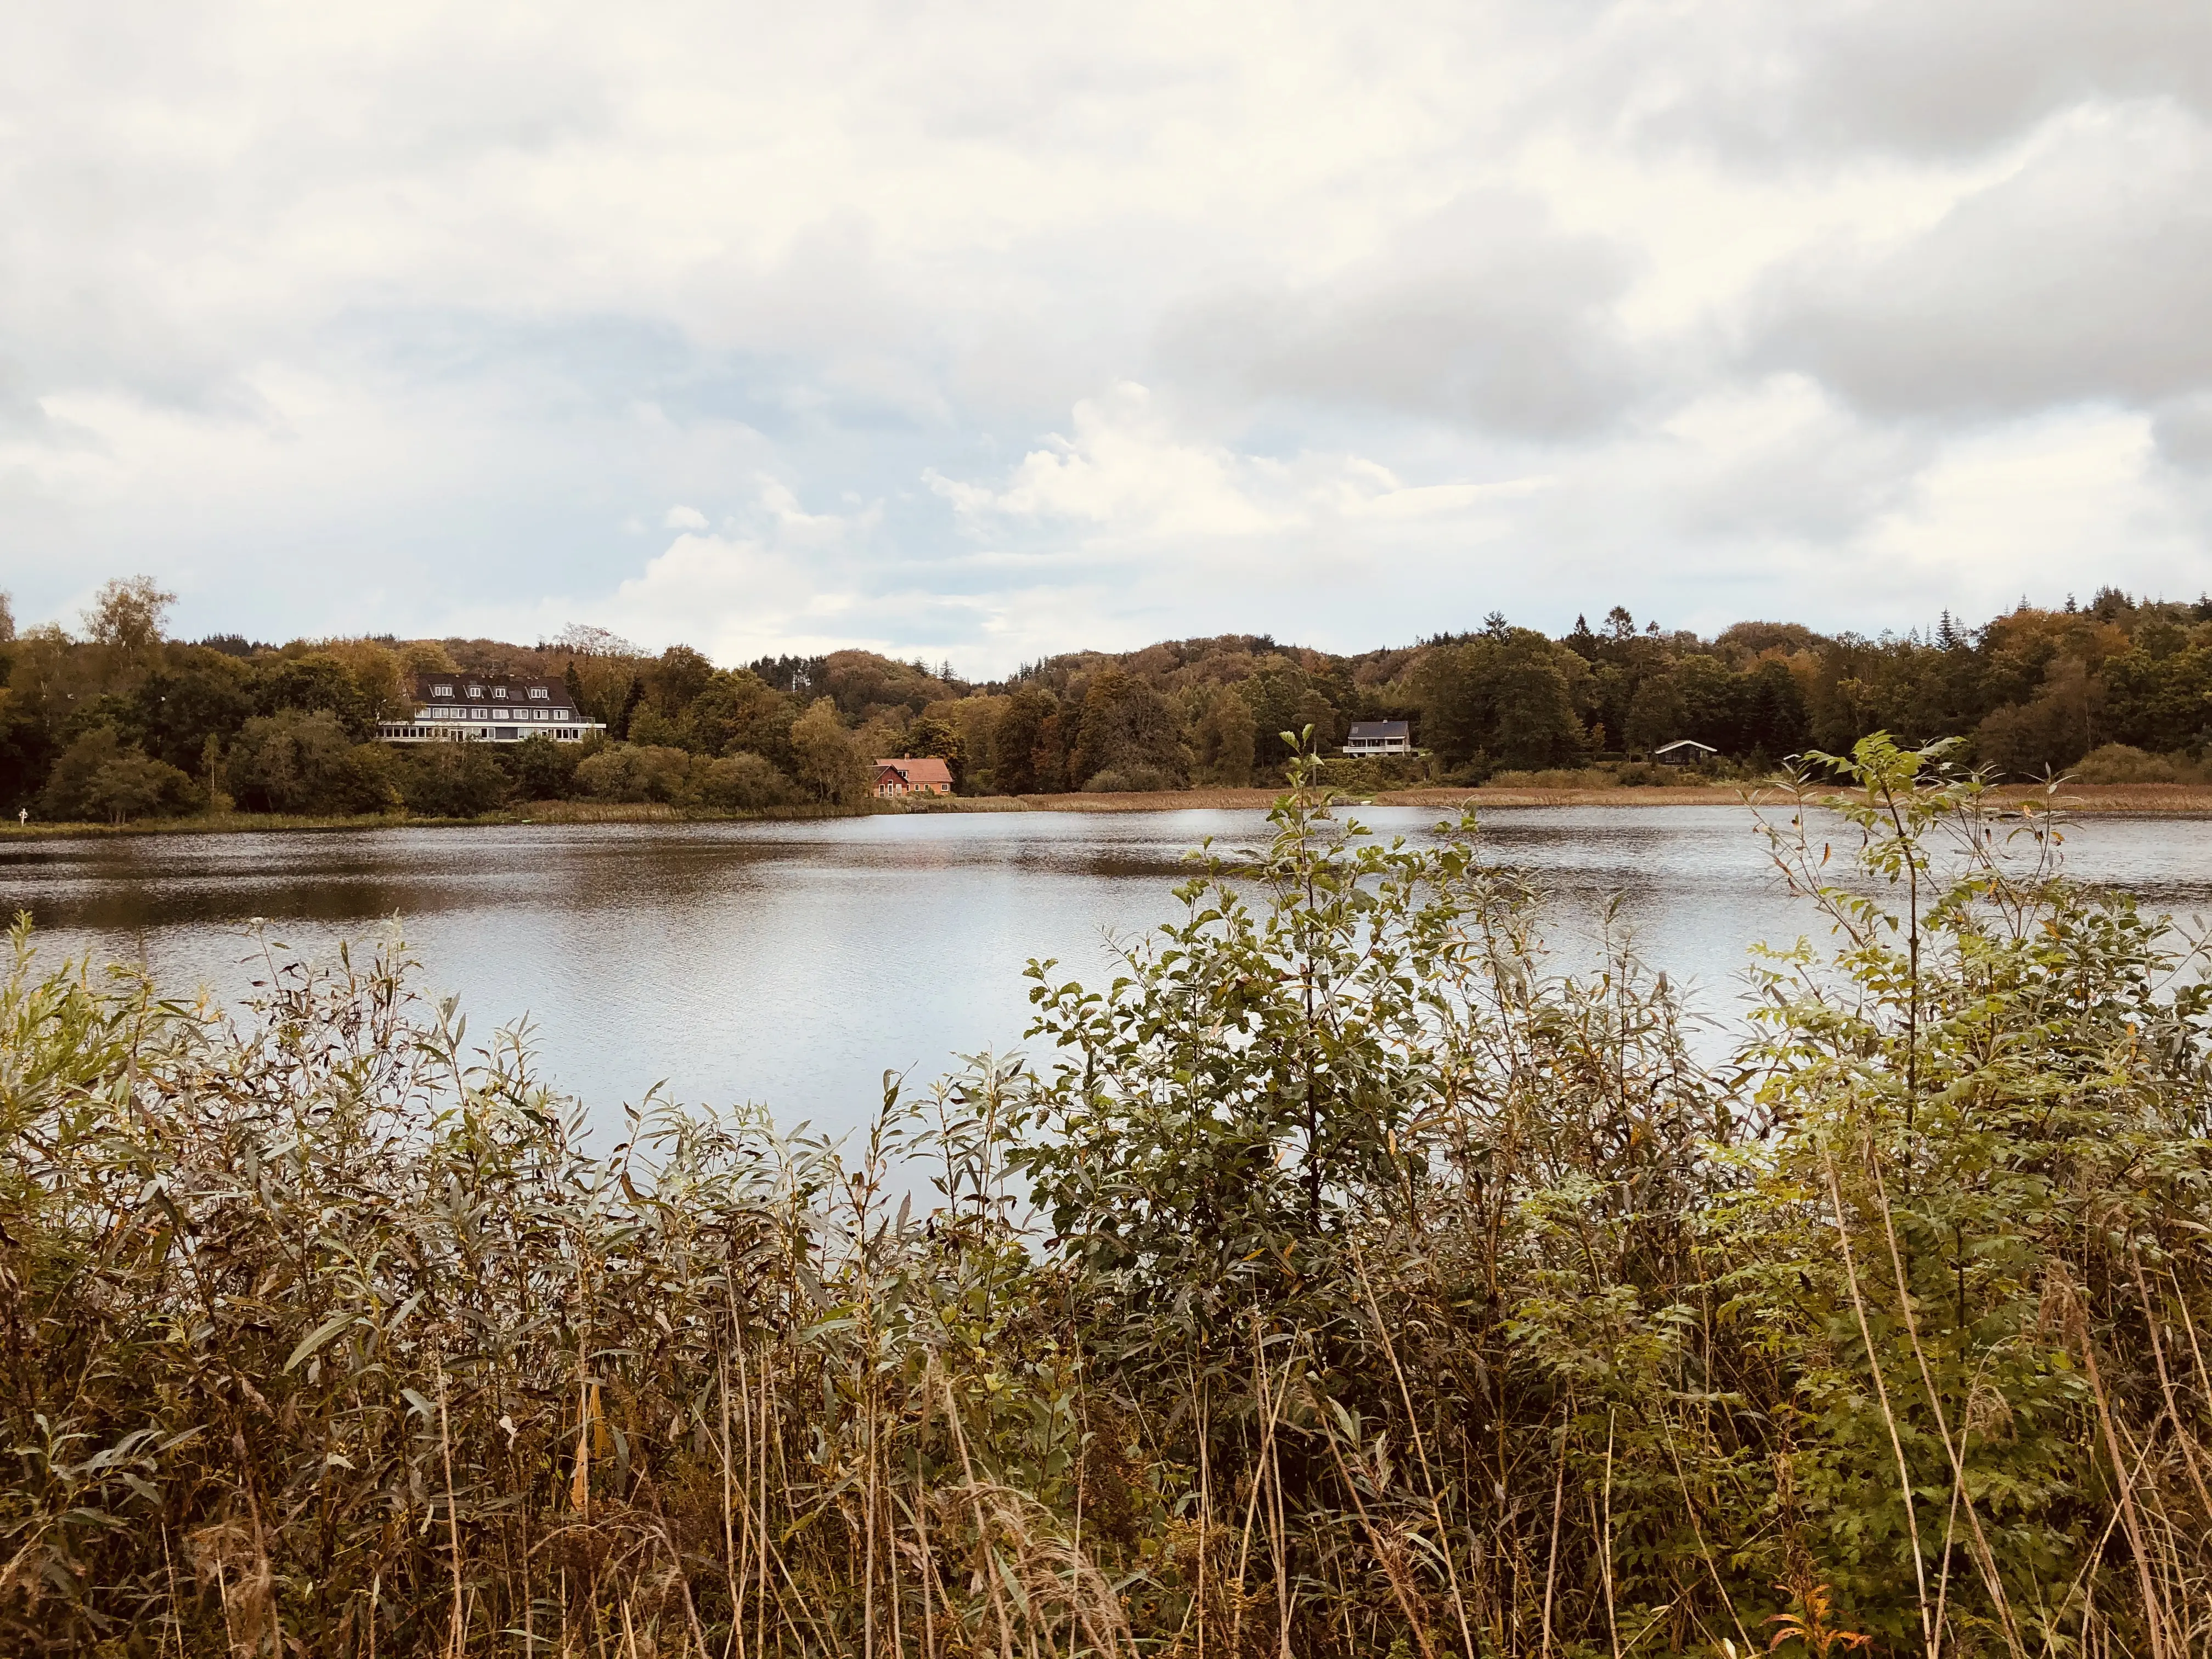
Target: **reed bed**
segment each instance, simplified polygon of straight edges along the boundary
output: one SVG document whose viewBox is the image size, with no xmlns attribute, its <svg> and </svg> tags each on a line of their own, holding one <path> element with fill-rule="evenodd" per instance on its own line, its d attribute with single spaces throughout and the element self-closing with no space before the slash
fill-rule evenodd
<svg viewBox="0 0 2212 1659">
<path fill-rule="evenodd" d="M 2067 779 L 2055 786 L 2024 785 L 2003 786 L 1990 793 L 1995 799 L 2016 805 L 2040 806 L 2055 796 L 2063 811 L 2077 813 L 2111 812 L 2136 814 L 2197 816 L 2212 815 L 2212 787 L 2187 783 L 2097 784 Z"/>
<path fill-rule="evenodd" d="M 235 1018 L 118 969 L 46 963 L 21 925 L 0 1003 L 0 1407 L 13 1455 L 0 1490 L 0 1646 L 11 1653 L 635 1656 L 1404 1656 L 1925 1653 L 2189 1656 L 2212 1650 L 2212 1213 L 2204 991 L 2154 917 L 2065 882 L 2049 836 L 1992 812 L 1972 782 L 1872 739 L 1850 757 L 1844 823 L 1785 805 L 1765 821 L 1778 865 L 1828 908 L 1839 942 L 1761 957 L 1757 1028 L 1725 1066 L 1695 1060 L 1670 987 L 1617 937 L 1601 972 L 1564 975 L 1544 956 L 1540 895 L 1464 837 L 1417 849 L 1358 836 L 1305 767 L 1234 883 L 1202 852 L 1182 914 L 1096 990 L 1035 963 L 1030 1061 L 984 1056 L 925 1090 L 888 1079 L 872 1133 L 847 1147 L 647 1097 L 603 1148 L 535 1073 L 524 1033 L 473 1038 L 456 1004 L 425 1001 L 396 942 L 318 966 L 269 954 L 258 1006 Z"/>
</svg>

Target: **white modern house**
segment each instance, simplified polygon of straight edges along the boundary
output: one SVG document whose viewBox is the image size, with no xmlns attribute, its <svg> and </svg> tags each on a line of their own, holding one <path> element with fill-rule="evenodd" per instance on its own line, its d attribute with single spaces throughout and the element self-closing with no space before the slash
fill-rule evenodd
<svg viewBox="0 0 2212 1659">
<path fill-rule="evenodd" d="M 416 714 L 411 720 L 379 722 L 378 738 L 393 744 L 477 741 L 505 742 L 541 735 L 559 742 L 578 742 L 606 733 L 604 724 L 587 719 L 574 702 L 562 681 L 550 679 L 457 674 L 419 677 L 415 684 Z"/>
<path fill-rule="evenodd" d="M 1351 723 L 1342 752 L 1348 757 L 1413 754 L 1409 720 L 1381 720 Z"/>
</svg>

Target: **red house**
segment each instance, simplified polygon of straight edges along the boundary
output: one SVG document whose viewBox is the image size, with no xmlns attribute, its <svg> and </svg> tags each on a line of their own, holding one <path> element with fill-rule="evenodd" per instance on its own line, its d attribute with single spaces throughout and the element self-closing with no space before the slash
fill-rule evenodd
<svg viewBox="0 0 2212 1659">
<path fill-rule="evenodd" d="M 947 763 L 940 757 L 928 757 L 878 760 L 874 792 L 879 797 L 888 798 L 917 794 L 950 795 L 954 784 Z"/>
</svg>

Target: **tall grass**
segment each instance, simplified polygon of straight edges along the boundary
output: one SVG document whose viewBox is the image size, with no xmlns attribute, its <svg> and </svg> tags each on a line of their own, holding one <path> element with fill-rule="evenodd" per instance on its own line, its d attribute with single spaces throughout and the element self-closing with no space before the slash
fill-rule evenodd
<svg viewBox="0 0 2212 1659">
<path fill-rule="evenodd" d="M 1261 854 L 1194 873 L 1180 921 L 1136 947 L 1103 990 L 1035 964 L 1034 1066 L 985 1057 L 924 1092 L 892 1086 L 865 1143 L 845 1150 L 648 1098 L 598 1152 L 513 1035 L 474 1042 L 453 1004 L 425 1004 L 396 950 L 318 968 L 273 957 L 249 1017 L 167 1000 L 136 973 L 46 963 L 21 926 L 0 1006 L 0 1404 L 13 1459 L 0 1492 L 0 1644 L 9 1652 L 818 1656 L 1715 1654 L 2200 1654 L 2212 1645 L 2212 1276 L 2204 992 L 2154 919 L 2063 878 L 2051 820 L 2004 820 L 1939 760 L 1871 740 L 1847 763 L 1843 817 L 1770 811 L 1775 857 L 1842 932 L 1759 959 L 1757 1030 L 1724 1066 L 1694 1058 L 1670 987 L 1616 936 L 1595 973 L 1559 973 L 1544 954 L 1538 895 L 1463 838 L 1426 850 L 1359 836 L 1302 769 Z"/>
</svg>

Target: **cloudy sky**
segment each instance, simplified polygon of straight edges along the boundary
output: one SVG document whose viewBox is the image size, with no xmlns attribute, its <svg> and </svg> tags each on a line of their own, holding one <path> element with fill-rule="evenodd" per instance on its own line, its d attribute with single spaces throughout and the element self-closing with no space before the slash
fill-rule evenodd
<svg viewBox="0 0 2212 1659">
<path fill-rule="evenodd" d="M 0 578 L 22 620 L 70 619 L 103 577 L 146 571 L 180 593 L 179 632 L 542 635 L 583 621 L 723 659 L 859 642 L 990 673 L 1051 650 L 1247 628 L 1342 650 L 1476 625 L 1492 610 L 1549 629 L 1619 602 L 1674 626 L 1773 616 L 1874 631 L 2117 585 L 2189 598 L 2212 583 L 2212 7 L 2202 0 L 1354 3 L 622 5 L 159 3 L 0 8 Z"/>
</svg>

